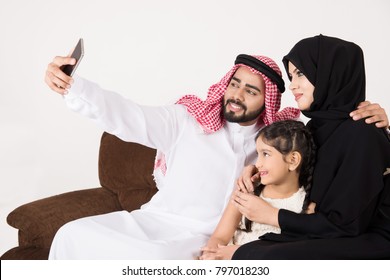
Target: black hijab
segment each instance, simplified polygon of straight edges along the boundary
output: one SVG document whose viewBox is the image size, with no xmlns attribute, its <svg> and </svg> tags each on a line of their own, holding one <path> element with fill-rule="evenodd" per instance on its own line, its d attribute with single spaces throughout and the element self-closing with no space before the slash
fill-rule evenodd
<svg viewBox="0 0 390 280">
<path fill-rule="evenodd" d="M 314 95 L 314 100 L 309 109 L 301 112 L 312 120 L 308 124 L 313 131 L 316 139 L 319 145 L 324 142 L 338 125 L 340 122 L 349 118 L 349 113 L 354 110 L 360 102 L 365 100 L 365 74 L 363 52 L 359 46 L 353 43 L 336 38 L 320 35 L 308 38 L 299 41 L 283 59 L 284 65 L 288 73 L 288 62 L 291 61 L 308 79 L 315 86 Z"/>
<path fill-rule="evenodd" d="M 383 188 L 383 173 L 389 165 L 389 143 L 382 130 L 378 129 L 373 125 L 366 125 L 363 120 L 355 122 L 350 118 L 349 113 L 355 109 L 359 103 L 365 99 L 365 74 L 363 52 L 360 47 L 353 43 L 336 38 L 321 35 L 300 40 L 282 60 L 288 72 L 288 60 L 296 66 L 315 87 L 313 95 L 314 99 L 309 109 L 302 113 L 311 119 L 308 124 L 317 145 L 317 159 L 313 176 L 313 185 L 310 198 L 317 203 L 317 208 L 332 222 L 351 232 L 357 232 L 369 223 L 370 218 L 364 218 L 363 212 L 372 213 L 366 209 L 375 202 L 378 195 Z M 354 200 L 356 204 L 351 207 L 352 203 L 345 203 L 349 200 Z"/>
</svg>

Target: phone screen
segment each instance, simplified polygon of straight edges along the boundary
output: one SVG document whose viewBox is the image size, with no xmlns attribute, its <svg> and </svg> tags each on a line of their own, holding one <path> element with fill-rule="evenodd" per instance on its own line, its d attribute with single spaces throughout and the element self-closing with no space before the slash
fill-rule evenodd
<svg viewBox="0 0 390 280">
<path fill-rule="evenodd" d="M 61 68 L 63 72 L 69 76 L 73 76 L 73 75 L 77 68 L 84 54 L 83 38 L 80 38 L 71 56 L 71 57 L 76 59 L 76 63 L 73 65 L 65 65 L 62 67 Z"/>
</svg>

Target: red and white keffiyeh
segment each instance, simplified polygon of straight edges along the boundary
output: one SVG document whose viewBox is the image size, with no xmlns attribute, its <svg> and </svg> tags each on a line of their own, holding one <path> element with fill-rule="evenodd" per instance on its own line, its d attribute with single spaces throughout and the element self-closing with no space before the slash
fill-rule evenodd
<svg viewBox="0 0 390 280">
<path fill-rule="evenodd" d="M 219 83 L 213 85 L 209 88 L 207 97 L 205 101 L 194 95 L 185 95 L 175 103 L 181 104 L 187 107 L 187 111 L 193 116 L 202 127 L 206 133 L 212 133 L 222 128 L 225 122 L 222 112 L 222 100 L 228 86 L 232 77 L 238 68 L 242 66 L 247 67 L 253 73 L 261 75 L 265 82 L 265 109 L 259 119 L 265 126 L 277 121 L 288 119 L 294 119 L 299 117 L 300 111 L 295 108 L 286 108 L 281 111 L 279 111 L 281 103 L 281 93 L 278 89 L 275 83 L 270 80 L 266 75 L 244 64 L 236 64 L 221 80 Z M 269 66 L 281 76 L 281 70 L 273 60 L 264 56 L 252 56 Z"/>
<path fill-rule="evenodd" d="M 222 100 L 231 79 L 238 68 L 243 66 L 248 68 L 251 72 L 262 76 L 265 83 L 265 108 L 258 121 L 265 125 L 269 125 L 276 121 L 279 121 L 289 119 L 295 119 L 299 117 L 300 113 L 299 109 L 288 107 L 280 111 L 279 111 L 281 103 L 281 93 L 275 83 L 264 74 L 255 69 L 244 64 L 236 64 L 220 81 L 209 88 L 206 100 L 202 100 L 198 97 L 194 95 L 185 95 L 175 103 L 184 105 L 187 109 L 188 113 L 194 117 L 206 133 L 212 133 L 217 131 L 223 127 L 225 123 L 222 112 L 223 107 Z M 282 77 L 281 70 L 273 60 L 264 56 L 259 56 L 251 55 L 255 58 L 261 61 L 270 67 Z M 166 171 L 166 166 L 163 154 L 159 153 L 156 158 L 155 169 L 161 168 L 164 175 Z"/>
</svg>

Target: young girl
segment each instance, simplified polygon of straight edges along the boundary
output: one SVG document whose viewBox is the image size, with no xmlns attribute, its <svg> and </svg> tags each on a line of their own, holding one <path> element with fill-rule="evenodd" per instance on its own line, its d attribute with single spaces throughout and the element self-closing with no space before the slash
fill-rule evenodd
<svg viewBox="0 0 390 280">
<path fill-rule="evenodd" d="M 256 148 L 258 155 L 256 166 L 260 173 L 261 179 L 261 183 L 255 190 L 253 196 L 266 201 L 275 207 L 291 210 L 297 213 L 306 212 L 308 207 L 308 196 L 311 185 L 312 173 L 314 164 L 315 152 L 315 147 L 314 142 L 310 133 L 303 123 L 298 121 L 288 120 L 274 123 L 262 129 L 258 134 L 256 138 Z M 269 232 L 280 233 L 280 229 L 276 227 L 266 224 L 254 223 L 241 214 L 238 208 L 231 201 L 226 208 L 222 217 L 217 227 L 206 245 L 202 250 L 202 254 L 199 259 L 230 259 L 236 249 L 241 245 L 257 239 L 264 234 Z"/>
</svg>

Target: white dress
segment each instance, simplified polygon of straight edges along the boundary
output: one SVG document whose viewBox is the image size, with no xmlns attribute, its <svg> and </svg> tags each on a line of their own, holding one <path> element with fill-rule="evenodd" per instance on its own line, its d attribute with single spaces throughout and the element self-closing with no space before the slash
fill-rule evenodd
<svg viewBox="0 0 390 280">
<path fill-rule="evenodd" d="M 255 125 L 244 127 L 237 124 L 229 123 L 220 130 L 212 134 L 205 134 L 192 116 L 188 114 L 183 105 L 172 105 L 160 107 L 140 106 L 115 93 L 103 90 L 97 85 L 79 77 L 75 77 L 75 81 L 69 94 L 65 96 L 66 104 L 73 110 L 93 120 L 104 130 L 126 141 L 135 142 L 157 149 L 165 154 L 167 169 L 165 177 L 157 170 L 154 174 L 159 192 L 139 210 L 130 212 L 122 211 L 80 219 L 64 225 L 57 233 L 52 243 L 49 259 L 192 259 L 199 255 L 199 248 L 205 244 L 215 228 L 228 201 L 237 178 L 245 165 L 252 164 L 256 161 L 255 138 L 259 127 Z"/>
<path fill-rule="evenodd" d="M 232 242 L 233 244 L 240 245 L 256 240 L 261 236 L 267 233 L 280 233 L 282 229 L 270 225 L 253 222 L 251 228 L 251 232 L 247 232 L 238 229 L 235 233 Z M 266 198 L 261 193 L 260 197 L 266 201 L 271 205 L 276 208 L 281 209 L 286 209 L 297 213 L 301 213 L 304 200 L 306 193 L 302 186 L 298 191 L 291 196 L 287 198 L 279 199 Z M 240 224 L 240 228 L 246 228 L 243 226 L 245 223 L 245 217 L 243 217 Z"/>
</svg>

